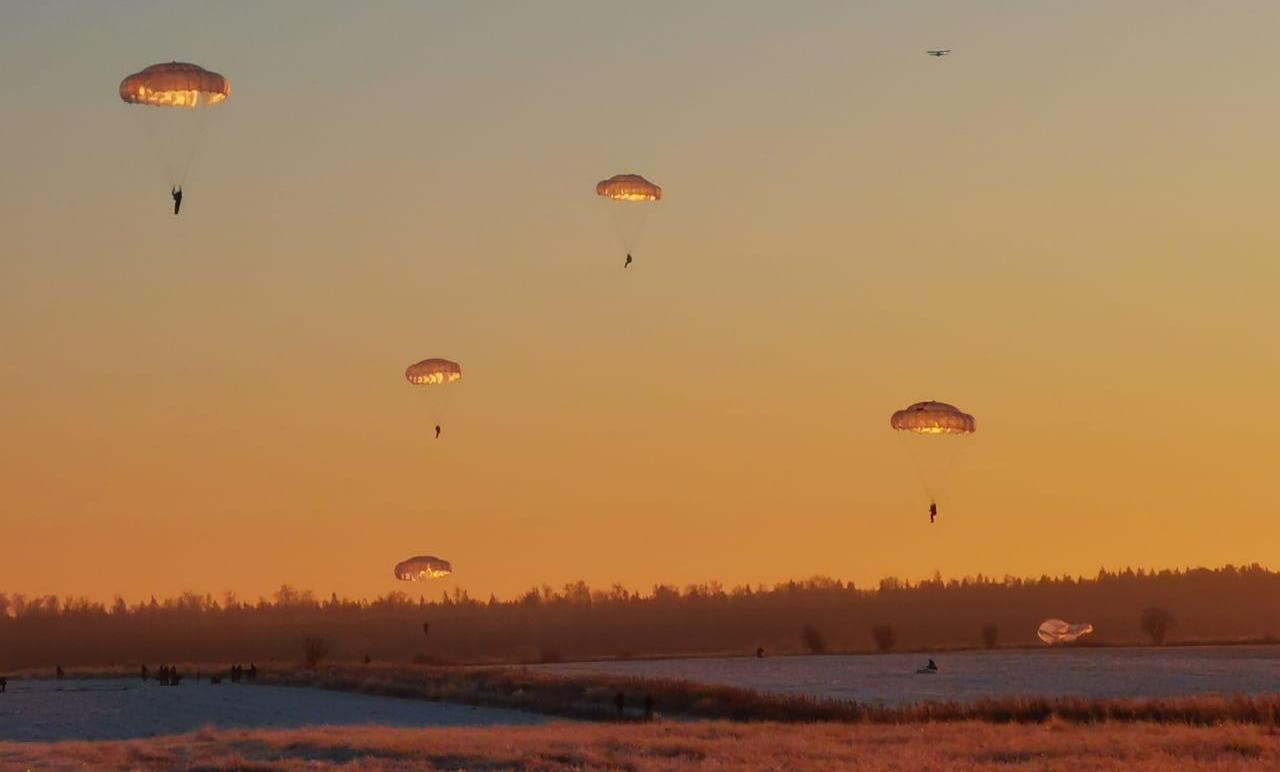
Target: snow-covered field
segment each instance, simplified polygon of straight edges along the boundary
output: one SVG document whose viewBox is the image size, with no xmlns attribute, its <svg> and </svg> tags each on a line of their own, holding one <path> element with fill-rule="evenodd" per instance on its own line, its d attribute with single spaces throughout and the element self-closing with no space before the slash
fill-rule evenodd
<svg viewBox="0 0 1280 772">
<path fill-rule="evenodd" d="M 128 739 L 188 732 L 207 726 L 292 728 L 304 726 L 370 724 L 395 727 L 453 727 L 544 724 L 547 718 L 521 712 L 302 688 L 233 684 L 212 685 L 188 680 L 173 688 L 135 679 L 101 680 L 9 680 L 7 693 L 0 694 L 0 740 L 27 741 Z"/>
<path fill-rule="evenodd" d="M 1142 698 L 1206 695 L 1262 695 L 1280 692 L 1280 646 L 1207 646 L 1150 648 L 1090 648 L 976 651 L 950 653 L 756 658 L 719 658 L 571 663 L 537 666 L 539 670 L 560 674 L 604 674 L 676 679 L 733 686 L 761 691 L 847 699 L 891 705 L 940 700 L 970 701 L 986 697 L 1032 696 L 1037 697 Z M 931 655 L 941 668 L 938 674 L 919 675 L 915 672 Z"/>
</svg>

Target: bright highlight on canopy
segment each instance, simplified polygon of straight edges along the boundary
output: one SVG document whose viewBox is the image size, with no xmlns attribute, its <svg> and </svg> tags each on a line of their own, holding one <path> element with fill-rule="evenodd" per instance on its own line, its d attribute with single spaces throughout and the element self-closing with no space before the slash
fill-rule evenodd
<svg viewBox="0 0 1280 772">
<path fill-rule="evenodd" d="M 446 359 L 436 358 L 430 358 L 409 366 L 404 373 L 406 378 L 411 384 L 428 386 L 446 384 L 458 381 L 462 379 L 462 369 L 458 363 Z"/>
<path fill-rule="evenodd" d="M 123 79 L 119 88 L 120 97 L 125 103 L 164 107 L 194 107 L 221 103 L 230 96 L 230 83 L 225 77 L 194 64 L 179 62 L 170 62 L 150 66 Z"/>
<path fill-rule="evenodd" d="M 450 562 L 433 556 L 415 556 L 399 563 L 394 567 L 394 572 L 397 579 L 405 581 L 414 581 L 444 577 L 449 575 L 454 571 Z"/>
<path fill-rule="evenodd" d="M 1071 624 L 1059 619 L 1050 619 L 1043 622 L 1040 626 L 1037 633 L 1039 638 L 1046 644 L 1051 645 L 1074 642 L 1081 637 L 1094 632 L 1093 626 L 1088 623 Z"/>
<path fill-rule="evenodd" d="M 976 424 L 974 416 L 967 414 L 950 404 L 933 401 L 917 402 L 894 413 L 891 418 L 891 425 L 893 429 L 921 435 L 961 435 L 976 432 Z"/>
<path fill-rule="evenodd" d="M 636 174 L 619 174 L 597 183 L 596 188 L 597 195 L 616 201 L 631 201 L 635 202 L 652 201 L 659 201 L 662 197 L 662 188 L 650 182 L 640 175 Z"/>
</svg>

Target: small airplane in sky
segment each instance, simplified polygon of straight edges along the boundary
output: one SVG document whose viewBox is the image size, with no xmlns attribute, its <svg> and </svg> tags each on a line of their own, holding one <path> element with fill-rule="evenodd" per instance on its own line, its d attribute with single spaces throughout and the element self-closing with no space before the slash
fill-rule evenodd
<svg viewBox="0 0 1280 772">
<path fill-rule="evenodd" d="M 936 49 L 932 50 L 928 50 L 927 53 L 928 55 L 939 58 L 949 54 L 951 51 L 951 49 Z"/>
</svg>

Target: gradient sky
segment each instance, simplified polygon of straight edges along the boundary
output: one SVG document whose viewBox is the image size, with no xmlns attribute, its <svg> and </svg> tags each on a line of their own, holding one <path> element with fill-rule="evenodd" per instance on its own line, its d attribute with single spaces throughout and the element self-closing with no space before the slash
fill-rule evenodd
<svg viewBox="0 0 1280 772">
<path fill-rule="evenodd" d="M 390 566 L 413 553 L 451 558 L 456 578 L 428 586 L 507 596 L 539 583 L 772 582 L 822 573 L 869 584 L 883 576 L 1091 574 L 1101 567 L 1276 563 L 1280 249 L 1280 85 L 1275 60 L 1276 2 L 829 2 L 85 3 L 9 0 L 0 9 L 0 591 L 110 596 L 234 591 L 253 598 L 287 582 L 326 594 L 375 595 L 397 588 Z M 115 92 L 122 76 L 170 58 L 201 63 L 233 81 L 176 219 L 160 163 Z M 892 410 L 933 397 L 975 413 L 980 430 L 961 456 L 936 527 L 908 455 L 886 423 Z M 622 171 L 641 171 L 667 192 L 627 273 L 593 183 Z M 440 440 L 403 367 L 428 355 L 455 358 L 467 368 Z"/>
</svg>

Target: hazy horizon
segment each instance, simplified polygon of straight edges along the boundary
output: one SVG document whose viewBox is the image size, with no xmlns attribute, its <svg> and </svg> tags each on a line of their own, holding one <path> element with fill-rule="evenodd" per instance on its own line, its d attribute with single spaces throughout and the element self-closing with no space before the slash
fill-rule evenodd
<svg viewBox="0 0 1280 772">
<path fill-rule="evenodd" d="M 282 584 L 363 597 L 424 589 L 392 578 L 394 563 L 423 552 L 452 560 L 455 576 L 425 587 L 510 597 L 538 585 L 766 584 L 821 574 L 872 585 L 882 577 L 1091 575 L 1101 567 L 1277 565 L 1274 479 L 1280 229 L 1273 202 L 1280 118 L 1269 40 L 1280 19 L 1276 3 L 771 3 L 460 3 L 78 4 L 22 0 L 1 5 L 0 252 L 0 591 L 32 595 L 269 594 Z M 175 58 L 223 72 L 233 83 L 174 218 L 164 174 L 115 91 L 125 74 Z M 888 415 L 919 399 L 947 400 L 978 418 L 936 525 Z M 592 190 L 598 179 L 634 170 L 666 191 L 629 269 Z M 431 355 L 458 360 L 465 369 L 440 441 L 403 368 Z"/>
</svg>

